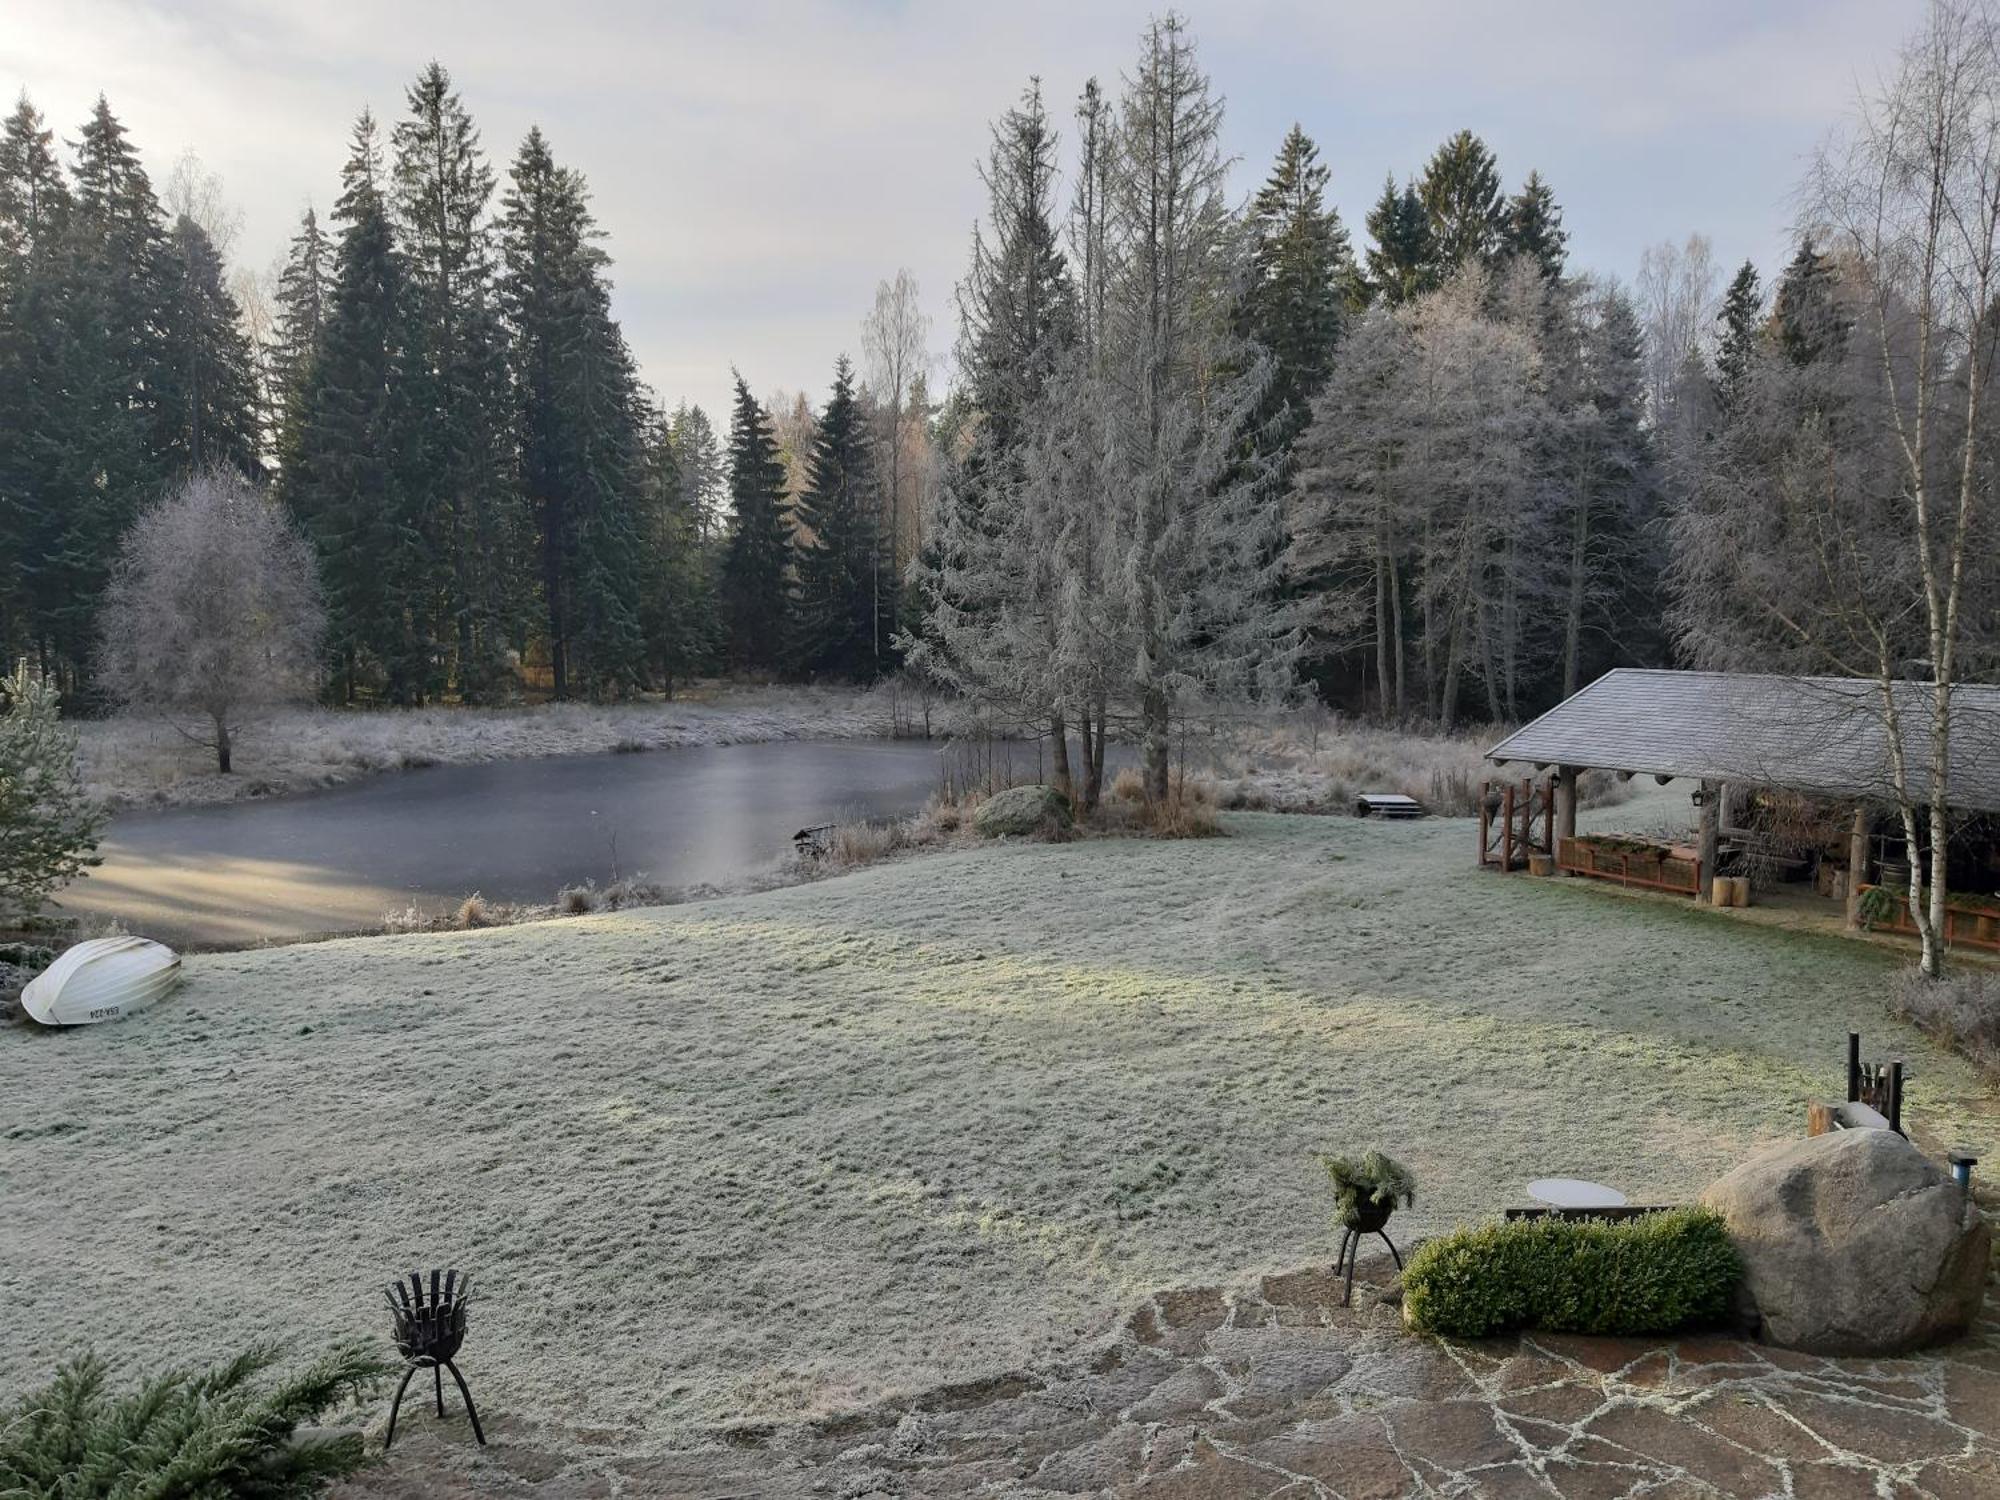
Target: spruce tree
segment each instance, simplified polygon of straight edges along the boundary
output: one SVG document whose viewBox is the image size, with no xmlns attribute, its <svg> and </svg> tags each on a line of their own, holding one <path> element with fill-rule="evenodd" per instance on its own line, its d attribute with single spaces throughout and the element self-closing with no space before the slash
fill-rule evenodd
<svg viewBox="0 0 2000 1500">
<path fill-rule="evenodd" d="M 642 510 L 643 529 L 639 611 L 650 683 L 671 697 L 677 684 L 707 669 L 714 652 L 714 600 L 698 505 L 691 500 L 695 490 L 684 474 L 672 421 L 655 410 L 646 423 Z"/>
<path fill-rule="evenodd" d="M 303 402 L 311 374 L 323 349 L 333 276 L 333 246 L 313 209 L 307 208 L 290 243 L 276 289 L 276 326 L 270 357 L 281 490 L 302 435 Z"/>
<path fill-rule="evenodd" d="M 606 265 L 582 177 L 556 163 L 539 128 L 533 128 L 515 157 L 500 224 L 504 270 L 499 291 L 513 350 L 520 488 L 532 517 L 556 697 L 567 697 L 577 685 L 595 696 L 616 696 L 634 688 L 644 673 L 642 606 L 644 446 L 637 376 L 620 330 L 610 315 Z"/>
<path fill-rule="evenodd" d="M 974 231 L 972 266 L 958 290 L 961 374 L 982 415 L 981 441 L 994 455 L 1008 454 L 1021 439 L 1021 414 L 1036 398 L 1074 330 L 1074 308 L 1068 273 L 1052 222 L 1059 142 L 1042 100 L 1037 80 L 992 128 L 990 153 L 981 174 L 989 197 L 985 223 Z"/>
<path fill-rule="evenodd" d="M 1501 248 L 1508 217 L 1494 155 L 1474 133 L 1462 129 L 1441 146 L 1428 162 L 1418 184 L 1417 195 L 1424 208 L 1429 230 L 1429 261 L 1433 283 L 1443 283 L 1469 261 L 1491 264 Z"/>
<path fill-rule="evenodd" d="M 1374 244 L 1366 256 L 1366 284 L 1373 296 L 1389 307 L 1401 306 L 1414 300 L 1433 286 L 1431 235 L 1427 217 L 1413 185 L 1398 189 L 1392 176 L 1385 181 L 1383 191 L 1366 217 L 1365 226 Z"/>
<path fill-rule="evenodd" d="M 420 527 L 433 568 L 426 622 L 437 666 L 429 688 L 439 692 L 450 679 L 466 697 L 487 698 L 505 690 L 506 651 L 525 603 L 526 581 L 517 564 L 526 530 L 508 442 L 507 350 L 494 299 L 492 241 L 485 214 L 495 183 L 474 125 L 443 66 L 433 61 L 406 91 L 407 112 L 394 131 L 392 211 L 408 273 L 412 312 L 409 402 L 421 415 L 411 476 Z"/>
<path fill-rule="evenodd" d="M 71 208 L 66 220 L 62 300 L 63 335 L 47 374 L 63 397 L 41 437 L 52 445 L 53 473 L 43 500 L 53 514 L 46 547 L 29 562 L 37 570 L 41 617 L 59 679 L 66 687 L 81 683 L 94 639 L 94 618 L 118 539 L 164 477 L 161 455 L 173 426 L 157 401 L 165 385 L 167 350 L 162 324 L 167 270 L 164 229 L 153 188 L 128 134 L 100 95 L 76 145 Z"/>
<path fill-rule="evenodd" d="M 844 356 L 838 361 L 832 392 L 818 422 L 807 487 L 800 498 L 793 622 L 793 663 L 806 674 L 861 678 L 874 674 L 875 597 L 872 582 L 882 544 L 873 488 L 866 417 L 856 396 L 852 366 Z"/>
<path fill-rule="evenodd" d="M 1505 254 L 1531 259 L 1538 267 L 1545 281 L 1555 284 L 1563 278 L 1568 236 L 1562 225 L 1561 210 L 1550 188 L 1537 171 L 1531 171 L 1522 188 L 1508 203 L 1503 238 Z"/>
<path fill-rule="evenodd" d="M 1024 421 L 1077 330 L 1075 298 L 1053 223 L 1058 141 L 1035 80 L 992 127 L 988 158 L 980 173 L 989 199 L 984 221 L 974 230 L 972 262 L 956 293 L 959 314 L 958 359 L 963 384 L 980 417 L 969 454 L 953 470 L 938 504 L 952 512 L 948 529 L 961 535 L 995 534 L 1007 524 L 1005 514 L 988 516 L 989 508 L 1009 506 L 1009 493 L 1020 485 L 1022 452 L 1032 437 Z"/>
<path fill-rule="evenodd" d="M 701 407 L 683 402 L 675 411 L 669 430 L 675 479 L 680 488 L 683 506 L 694 519 L 698 538 L 706 548 L 721 532 L 728 477 L 726 458 L 709 417 Z"/>
<path fill-rule="evenodd" d="M 1325 205 L 1324 194 L 1330 170 L 1318 160 L 1318 148 L 1295 122 L 1285 139 L 1270 177 L 1251 202 L 1249 213 L 1251 280 L 1241 305 L 1239 324 L 1245 335 L 1268 352 L 1273 368 L 1258 424 L 1268 452 L 1284 452 L 1308 420 L 1310 403 L 1325 383 L 1357 278 L 1348 237 L 1337 210 Z"/>
<path fill-rule="evenodd" d="M 0 660 L 30 656 L 51 666 L 46 560 L 52 557 L 65 520 L 64 487 L 75 460 L 64 441 L 73 413 L 62 393 L 62 351 L 66 343 L 64 249 L 71 200 L 51 131 L 24 95 L 0 129 Z"/>
<path fill-rule="evenodd" d="M 432 676 L 424 624 L 430 568 L 407 482 L 414 417 L 403 403 L 408 345 L 406 280 L 382 193 L 380 151 L 374 119 L 365 111 L 356 124 L 333 218 L 340 228 L 320 350 L 305 379 L 297 449 L 285 476 L 284 496 L 317 549 L 328 614 L 328 645 L 336 698 L 350 702 L 363 687 L 378 686 L 396 703 L 421 702 Z"/>
<path fill-rule="evenodd" d="M 779 670 L 792 643 L 788 608 L 790 539 L 785 517 L 785 472 L 768 416 L 738 374 L 729 447 L 729 491 L 732 510 L 731 527 L 721 567 L 719 601 L 727 638 L 728 665 L 736 671 L 767 673 Z"/>
<path fill-rule="evenodd" d="M 261 477 L 252 352 L 242 327 L 239 305 L 225 285 L 223 261 L 206 232 L 192 218 L 182 214 L 169 235 L 163 314 L 166 354 L 158 397 L 162 460 L 171 474 L 193 474 L 212 467 L 227 467 L 248 477 Z"/>
<path fill-rule="evenodd" d="M 1848 324 L 1838 304 L 1838 274 L 1830 257 L 1818 251 L 1810 238 L 1804 240 L 1780 279 L 1775 295 L 1772 316 L 1778 349 L 1795 365 L 1806 366 L 1843 348 Z"/>
<path fill-rule="evenodd" d="M 1719 332 L 1716 356 L 1717 388 L 1724 411 L 1733 410 L 1739 399 L 1756 350 L 1763 310 L 1762 292 L 1758 273 L 1753 262 L 1746 260 L 1731 280 L 1718 315 Z"/>
</svg>

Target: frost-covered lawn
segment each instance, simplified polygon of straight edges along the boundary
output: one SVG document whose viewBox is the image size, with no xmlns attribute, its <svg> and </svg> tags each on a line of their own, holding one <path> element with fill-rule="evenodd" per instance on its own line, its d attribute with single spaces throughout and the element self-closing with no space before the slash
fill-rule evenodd
<svg viewBox="0 0 2000 1500">
<path fill-rule="evenodd" d="M 261 1333 L 377 1331 L 380 1280 L 411 1264 L 475 1267 L 485 1295 L 464 1360 L 483 1406 L 662 1444 L 706 1424 L 818 1412 L 888 1391 L 1013 1367 L 1097 1333 L 1138 1292 L 1294 1266 L 1331 1255 L 1313 1150 L 1381 1146 L 1409 1161 L 1423 1184 L 1401 1236 L 1498 1209 L 1535 1175 L 1582 1174 L 1651 1200 L 1689 1194 L 1760 1141 L 1798 1131 L 1806 1097 L 1836 1090 L 1849 1026 L 1913 1060 L 1912 1116 L 1943 1139 L 1994 1145 L 2000 1106 L 1963 1067 L 1882 1018 L 1886 956 L 1868 946 L 1783 932 L 1587 889 L 1470 870 L 1470 826 L 1236 815 L 1226 841 L 997 847 L 918 858 L 803 888 L 553 925 L 357 941 L 195 959 L 183 993 L 133 1022 L 58 1035 L 0 1027 L 0 1394 L 89 1338 L 155 1360 L 219 1353 Z"/>
<path fill-rule="evenodd" d="M 409 710 L 341 711 L 305 707 L 280 711 L 249 725 L 238 739 L 233 776 L 216 774 L 212 757 L 159 719 L 123 716 L 80 725 L 80 764 L 90 793 L 117 806 L 202 804 L 321 789 L 371 774 L 420 766 L 779 740 L 869 737 L 892 734 L 899 709 L 887 690 L 868 692 L 843 688 L 761 687 L 703 684 L 675 700 L 609 705 L 566 703 L 507 709 L 441 707 Z M 921 711 L 907 698 L 899 708 L 905 720 Z"/>
</svg>

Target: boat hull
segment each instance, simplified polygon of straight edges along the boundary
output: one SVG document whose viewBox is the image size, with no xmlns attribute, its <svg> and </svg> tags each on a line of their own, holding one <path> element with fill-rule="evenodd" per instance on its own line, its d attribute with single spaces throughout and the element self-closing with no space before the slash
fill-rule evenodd
<svg viewBox="0 0 2000 1500">
<path fill-rule="evenodd" d="M 54 1026 L 87 1025 L 122 1019 L 150 1006 L 177 986 L 181 976 L 181 957 L 164 945 L 137 936 L 87 940 L 69 948 L 23 989 L 20 1003 L 29 1016 L 42 1024 Z"/>
</svg>

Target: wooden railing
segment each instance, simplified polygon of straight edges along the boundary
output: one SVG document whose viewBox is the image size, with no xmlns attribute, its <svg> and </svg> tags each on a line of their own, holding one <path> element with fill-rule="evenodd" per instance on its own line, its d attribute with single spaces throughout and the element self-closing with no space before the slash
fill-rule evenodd
<svg viewBox="0 0 2000 1500">
<path fill-rule="evenodd" d="M 1559 840 L 1558 865 L 1567 874 L 1613 881 L 1621 884 L 1698 897 L 1702 887 L 1700 860 L 1675 854 L 1668 847 L 1642 852 L 1613 848 L 1582 836 Z"/>
<path fill-rule="evenodd" d="M 2000 904 L 1979 906 L 1947 904 L 1944 937 L 1948 946 L 1962 946 L 2000 951 Z M 1914 936 L 1916 929 L 1908 911 L 1908 889 L 1864 884 L 1859 888 L 1867 924 L 1872 929 Z M 1868 901 L 1869 893 L 1880 890 L 1892 899 L 1877 905 Z M 1886 906 L 1886 916 L 1880 915 Z"/>
</svg>

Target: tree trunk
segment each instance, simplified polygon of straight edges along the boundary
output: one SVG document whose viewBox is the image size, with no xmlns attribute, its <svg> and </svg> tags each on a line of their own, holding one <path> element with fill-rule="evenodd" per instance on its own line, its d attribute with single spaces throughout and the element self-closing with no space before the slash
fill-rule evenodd
<svg viewBox="0 0 2000 1500">
<path fill-rule="evenodd" d="M 1049 723 L 1052 751 L 1053 786 L 1074 804 L 1074 787 L 1070 762 L 1066 722 L 1060 709 L 1051 712 Z"/>
<path fill-rule="evenodd" d="M 1393 645 L 1395 715 L 1399 722 L 1406 713 L 1406 669 L 1402 602 L 1399 573 L 1394 556 L 1388 558 L 1388 577 Z"/>
<path fill-rule="evenodd" d="M 224 719 L 218 715 L 213 717 L 214 729 L 214 744 L 217 755 L 218 769 L 221 774 L 232 774 L 232 742 L 229 729 Z"/>
<path fill-rule="evenodd" d="M 1389 715 L 1391 692 L 1391 663 L 1390 656 L 1388 559 L 1384 548 L 1378 551 L 1376 566 L 1376 668 L 1378 687 L 1378 710 L 1385 718 Z"/>
<path fill-rule="evenodd" d="M 1146 797 L 1152 802 L 1164 803 L 1169 793 L 1171 736 L 1170 701 L 1164 688 L 1156 683 L 1147 685 L 1142 698 L 1142 740 Z"/>
<path fill-rule="evenodd" d="M 1085 756 L 1086 760 L 1084 807 L 1086 812 L 1094 811 L 1100 803 L 1102 795 L 1108 704 L 1100 698 L 1095 704 L 1091 715 L 1092 725 L 1086 732 Z"/>
<path fill-rule="evenodd" d="M 1581 631 L 1585 597 L 1585 567 L 1588 554 L 1589 520 L 1588 506 L 1580 503 L 1576 509 L 1572 532 L 1569 599 L 1566 612 L 1563 663 L 1563 693 L 1565 698 L 1573 696 L 1579 689 Z"/>
</svg>

